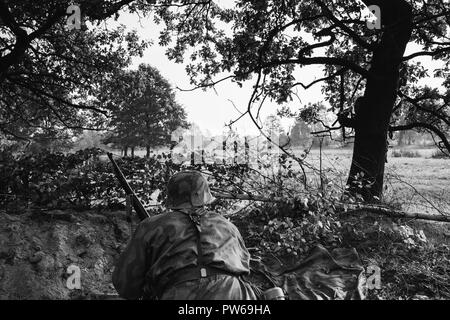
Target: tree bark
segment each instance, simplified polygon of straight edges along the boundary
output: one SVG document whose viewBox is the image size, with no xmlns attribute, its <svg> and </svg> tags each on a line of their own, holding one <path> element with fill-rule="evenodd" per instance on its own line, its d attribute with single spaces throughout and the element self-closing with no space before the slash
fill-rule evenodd
<svg viewBox="0 0 450 320">
<path fill-rule="evenodd" d="M 146 146 L 146 158 L 149 158 L 150 156 L 150 146 Z"/>
<path fill-rule="evenodd" d="M 128 155 L 128 146 L 125 146 L 124 149 L 124 157 L 127 157 Z"/>
<path fill-rule="evenodd" d="M 131 147 L 131 157 L 134 158 L 135 154 L 135 147 Z"/>
<path fill-rule="evenodd" d="M 363 97 L 359 98 L 355 106 L 355 136 L 352 162 L 347 183 L 350 194 L 360 194 L 364 200 L 370 202 L 380 200 L 382 195 L 383 188 L 385 164 L 387 151 L 387 136 L 390 119 L 395 102 L 397 93 L 399 76 L 399 68 L 406 46 L 410 39 L 412 30 L 412 10 L 409 4 L 403 0 L 364 0 L 365 5 L 378 5 L 381 10 L 381 17 L 384 30 L 380 41 L 373 53 L 370 71 L 371 77 L 367 79 L 366 89 Z"/>
</svg>

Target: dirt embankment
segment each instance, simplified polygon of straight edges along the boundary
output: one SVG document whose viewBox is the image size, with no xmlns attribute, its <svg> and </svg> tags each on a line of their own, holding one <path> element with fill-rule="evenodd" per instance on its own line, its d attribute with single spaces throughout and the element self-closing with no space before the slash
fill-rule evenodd
<svg viewBox="0 0 450 320">
<path fill-rule="evenodd" d="M 131 234 L 131 225 L 126 220 L 125 213 L 119 212 L 98 214 L 93 212 L 44 211 L 36 210 L 25 213 L 13 214 L 0 211 L 0 299 L 59 299 L 94 298 L 99 295 L 116 294 L 111 282 L 111 276 L 114 262 L 126 244 Z M 68 272 L 68 266 L 75 266 L 79 268 L 81 289 L 69 289 L 67 283 L 69 279 L 72 284 L 76 283 Z"/>
<path fill-rule="evenodd" d="M 104 299 L 116 294 L 111 281 L 111 276 L 114 263 L 124 248 L 136 226 L 128 223 L 124 212 L 107 212 L 103 213 L 66 211 L 51 211 L 31 210 L 27 212 L 6 212 L 0 209 L 0 299 Z M 450 233 L 450 224 L 415 221 L 403 227 L 375 216 L 363 220 L 361 216 L 356 216 L 354 225 L 358 227 L 358 232 L 352 234 L 352 241 L 346 245 L 355 247 L 360 254 L 364 263 L 378 265 L 382 270 L 383 291 L 376 294 L 388 299 L 410 298 L 417 294 L 424 295 L 430 298 L 448 298 L 450 294 L 448 282 Z M 248 217 L 242 216 L 242 221 L 235 221 L 245 238 L 246 244 L 253 245 L 248 228 Z M 81 289 L 70 288 L 72 275 L 67 272 L 70 266 L 79 267 Z M 255 220 L 251 228 L 258 227 Z M 268 255 L 261 251 L 263 257 Z"/>
</svg>

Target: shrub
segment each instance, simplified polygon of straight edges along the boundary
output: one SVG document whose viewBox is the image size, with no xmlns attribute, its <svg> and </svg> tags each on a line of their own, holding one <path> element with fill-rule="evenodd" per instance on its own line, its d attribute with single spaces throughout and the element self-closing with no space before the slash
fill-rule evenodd
<svg viewBox="0 0 450 320">
<path fill-rule="evenodd" d="M 450 157 L 450 155 L 445 154 L 444 152 L 440 150 L 436 150 L 431 156 L 431 158 L 436 159 L 449 159 Z"/>
<path fill-rule="evenodd" d="M 0 188 L 0 205 L 5 206 L 13 201 L 24 204 L 30 203 L 34 206 L 52 208 L 73 208 L 78 209 L 123 207 L 125 196 L 124 192 L 119 185 L 108 160 L 103 160 L 99 157 L 105 152 L 94 148 L 79 151 L 73 154 L 51 153 L 43 153 L 14 157 L 8 152 L 0 153 L 0 174 L 2 181 Z M 243 184 L 246 178 L 247 170 L 244 165 L 221 165 L 211 164 L 197 165 L 193 167 L 176 164 L 171 161 L 170 155 L 163 154 L 145 158 L 125 158 L 117 159 L 117 163 L 129 181 L 131 186 L 145 206 L 152 202 L 151 195 L 157 190 L 161 191 L 158 197 L 159 202 L 165 197 L 165 187 L 170 176 L 183 167 L 187 169 L 200 169 L 211 174 L 211 186 L 223 189 L 236 188 Z"/>
<path fill-rule="evenodd" d="M 421 157 L 420 153 L 417 151 L 405 150 L 401 149 L 399 150 L 393 150 L 392 153 L 392 157 L 399 157 L 412 158 L 416 158 Z"/>
</svg>

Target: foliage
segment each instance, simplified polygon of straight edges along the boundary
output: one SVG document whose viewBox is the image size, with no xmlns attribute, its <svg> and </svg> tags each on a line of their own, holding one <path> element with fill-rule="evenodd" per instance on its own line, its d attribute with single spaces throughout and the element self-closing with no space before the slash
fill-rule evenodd
<svg viewBox="0 0 450 320">
<path fill-rule="evenodd" d="M 438 245 L 403 248 L 399 246 L 387 248 L 383 255 L 377 256 L 379 264 L 383 271 L 382 276 L 383 285 L 381 290 L 376 294 L 372 293 L 372 298 L 377 298 L 381 297 L 386 300 L 401 300 L 412 299 L 416 300 L 443 299 L 448 300 L 450 297 L 450 291 L 448 285 L 450 250 L 450 246 L 443 244 Z"/>
<path fill-rule="evenodd" d="M 171 133 L 179 127 L 187 127 L 185 110 L 175 101 L 175 94 L 168 81 L 162 77 L 158 70 L 148 65 L 141 64 L 137 70 L 125 71 L 105 84 L 102 91 L 102 102 L 111 112 L 111 119 L 109 123 L 111 130 L 104 143 L 113 143 L 120 148 L 142 146 L 148 149 L 164 145 L 169 145 L 171 141 Z"/>
<path fill-rule="evenodd" d="M 448 159 L 449 157 L 450 156 L 446 154 L 440 150 L 436 150 L 431 156 L 431 158 L 436 159 Z"/>
<path fill-rule="evenodd" d="M 1 93 L 0 112 L 1 116 L 0 131 L 9 138 L 24 139 L 33 138 L 36 133 L 51 135 L 51 130 L 98 128 L 102 126 L 106 112 L 95 98 L 99 95 L 102 82 L 115 76 L 116 71 L 128 66 L 132 57 L 141 55 L 148 43 L 139 40 L 135 32 L 126 32 L 124 25 L 107 29 L 98 27 L 93 24 L 116 13 L 123 6 L 110 1 L 78 1 L 83 15 L 83 24 L 80 30 L 68 30 L 66 26 L 66 11 L 72 1 L 61 1 L 45 0 L 37 5 L 28 1 L 1 1 L 0 17 L 2 21 L 0 41 L 0 79 Z"/>
<path fill-rule="evenodd" d="M 122 158 L 116 160 L 136 193 L 145 205 L 158 209 L 156 205 L 164 201 L 167 183 L 170 176 L 181 169 L 197 169 L 207 175 L 212 190 L 227 194 L 245 194 L 270 198 L 288 199 L 254 207 L 251 214 L 257 215 L 266 219 L 264 228 L 256 233 L 271 243 L 280 243 L 270 250 L 301 253 L 318 241 L 334 245 L 339 242 L 337 216 L 333 205 L 339 198 L 340 190 L 331 184 L 324 185 L 320 193 L 312 189 L 301 191 L 305 182 L 303 172 L 293 169 L 293 162 L 285 157 L 281 157 L 279 169 L 274 169 L 273 163 L 261 162 L 258 170 L 243 164 L 230 165 L 226 164 L 206 163 L 193 165 L 174 163 L 170 154 L 162 154 L 144 158 Z M 0 192 L 2 205 L 12 208 L 18 203 L 50 208 L 73 208 L 78 209 L 123 207 L 125 198 L 122 189 L 118 184 L 108 160 L 100 149 L 85 149 L 72 154 L 53 153 L 43 153 L 14 157 L 8 152 L 1 153 L 0 172 L 3 178 Z M 227 200 L 220 200 L 215 205 L 215 209 L 229 212 L 233 204 Z M 298 246 L 299 240 L 302 246 Z"/>
<path fill-rule="evenodd" d="M 414 151 L 408 150 L 401 149 L 397 150 L 393 150 L 392 153 L 392 157 L 401 157 L 412 158 L 416 158 L 421 157 L 420 153 L 418 151 Z"/>
<path fill-rule="evenodd" d="M 341 242 L 341 225 L 339 221 L 339 216 L 332 204 L 332 201 L 327 201 L 322 194 L 316 194 L 309 197 L 310 200 L 308 209 L 300 205 L 298 200 L 294 199 L 290 202 L 282 203 L 261 205 L 250 211 L 243 220 L 253 216 L 252 221 L 255 221 L 255 225 L 247 228 L 252 229 L 247 236 L 255 242 L 251 243 L 258 247 L 258 251 L 267 251 L 279 256 L 288 255 L 299 256 L 303 256 L 309 252 L 315 245 L 320 244 L 330 247 L 337 247 Z M 258 220 L 262 220 L 259 225 Z"/>
<path fill-rule="evenodd" d="M 166 6 L 157 11 L 167 26 L 160 36 L 160 44 L 169 46 L 168 57 L 175 61 L 190 63 L 187 70 L 193 84 L 201 87 L 215 84 L 215 76 L 228 75 L 238 84 L 260 73 L 263 79 L 257 81 L 258 93 L 254 102 L 270 98 L 280 103 L 294 99 L 297 87 L 307 88 L 321 82 L 325 83 L 324 92 L 332 111 L 337 113 L 350 112 L 358 97 L 362 95 L 371 56 L 380 40 L 381 32 L 367 28 L 365 19 L 361 12 L 363 7 L 361 3 L 350 3 L 342 1 L 290 1 L 286 2 L 241 0 L 232 8 L 225 8 L 213 1 L 191 5 L 191 10 L 181 11 Z M 420 1 L 411 1 L 414 19 L 412 39 L 421 48 L 405 57 L 401 81 L 404 91 L 399 91 L 399 98 L 405 102 L 396 108 L 394 121 L 421 114 L 443 125 L 448 121 L 448 93 L 420 85 L 419 80 L 429 75 L 422 64 L 414 59 L 421 56 L 431 56 L 442 62 L 442 68 L 435 69 L 434 76 L 447 83 L 449 48 L 445 40 L 448 35 L 448 18 L 443 18 L 450 8 L 445 2 L 433 1 L 426 4 Z M 315 64 L 324 65 L 326 76 L 308 85 L 297 80 L 298 67 Z M 366 3 L 384 6 L 389 2 L 379 1 L 362 1 Z M 169 37 L 172 32 L 179 33 L 175 41 Z M 389 14 L 390 6 L 385 6 L 385 20 Z M 344 81 L 342 98 L 340 87 L 342 74 Z M 325 49 L 324 55 L 318 54 L 317 48 Z M 232 33 L 225 30 L 232 25 Z M 194 46 L 194 53 L 189 49 Z M 415 94 L 416 98 L 408 99 Z M 411 119 L 405 119 L 409 124 Z"/>
<path fill-rule="evenodd" d="M 303 120 L 299 119 L 295 122 L 295 123 L 289 135 L 291 145 L 295 147 L 300 146 L 307 147 L 311 145 L 312 141 L 311 131 L 307 125 Z"/>
<path fill-rule="evenodd" d="M 123 207 L 124 201 L 124 194 L 103 151 L 99 149 L 85 149 L 72 154 L 53 153 L 43 152 L 36 154 L 27 154 L 15 157 L 8 151 L 1 152 L 0 171 L 2 182 L 0 189 L 2 205 L 15 201 L 25 205 L 29 203 L 34 206 L 42 206 L 50 208 L 69 208 L 84 209 L 88 208 Z M 155 191 L 160 192 L 157 199 L 160 203 L 165 197 L 165 187 L 170 176 L 183 167 L 188 168 L 192 167 L 173 163 L 169 154 L 163 154 L 145 158 L 124 158 L 116 160 L 126 177 L 130 180 L 130 184 L 144 204 L 148 205 L 154 202 L 151 197 Z M 193 166 L 210 173 L 212 188 L 219 187 L 226 189 L 236 181 L 237 188 L 242 182 L 237 179 L 245 174 L 245 168 L 238 165 L 234 167 L 222 165 L 207 164 Z"/>
<path fill-rule="evenodd" d="M 328 110 L 336 114 L 337 119 L 330 126 L 322 119 L 316 119 L 326 125 L 323 132 L 332 135 L 339 134 L 342 139 L 355 138 L 355 150 L 348 181 L 351 187 L 358 173 L 365 172 L 365 178 L 371 186 L 363 195 L 368 202 L 382 195 L 387 133 L 403 130 L 416 130 L 430 133 L 440 148 L 450 150 L 450 144 L 446 136 L 450 116 L 447 75 L 449 70 L 448 15 L 450 4 L 442 1 L 366 0 L 358 2 L 312 0 L 308 1 L 266 1 L 238 0 L 232 8 L 226 7 L 215 1 L 192 5 L 191 10 L 181 11 L 163 7 L 159 12 L 166 26 L 160 37 L 160 44 L 169 46 L 168 57 L 174 61 L 188 64 L 187 70 L 193 85 L 198 88 L 212 87 L 225 80 L 231 79 L 241 86 L 244 81 L 252 80 L 253 84 L 246 111 L 256 126 L 261 127 L 258 117 L 265 102 L 285 103 L 297 100 L 299 88 L 307 89 L 321 83 Z M 427 88 L 421 81 L 429 76 L 418 60 L 425 56 L 430 56 L 440 64 L 434 75 L 442 88 Z M 378 5 L 383 13 L 381 20 L 383 25 L 380 29 L 368 28 L 362 10 L 365 5 Z M 309 65 L 323 66 L 324 73 L 310 83 L 303 83 L 301 75 Z M 417 50 L 405 56 L 405 48 L 410 41 L 416 44 Z M 349 192 L 358 192 L 354 187 Z M 177 37 L 170 37 L 176 31 Z M 302 113 L 303 105 L 297 112 Z"/>
<path fill-rule="evenodd" d="M 381 270 L 381 290 L 370 290 L 368 299 L 396 300 L 421 299 L 446 299 L 450 297 L 449 283 L 450 249 L 444 235 L 445 226 L 438 226 L 434 223 L 406 222 L 394 222 L 387 218 L 369 216 L 363 213 L 342 219 L 343 231 L 343 240 L 342 245 L 354 247 L 360 254 L 365 265 L 377 265 Z M 428 227 L 427 234 L 440 233 L 439 239 L 425 238 L 423 228 Z"/>
<path fill-rule="evenodd" d="M 75 154 L 65 155 L 61 153 L 53 153 L 43 152 L 36 154 L 27 154 L 18 158 L 14 157 L 6 152 L 2 153 L 2 160 L 0 168 L 3 179 L 3 183 L 1 187 L 2 199 L 5 204 L 16 199 L 25 204 L 29 202 L 39 206 L 58 207 L 64 207 L 71 205 L 78 207 L 86 207 L 89 203 L 91 198 L 95 196 L 99 191 L 95 186 L 94 180 L 97 176 L 101 176 L 102 172 L 92 171 L 92 166 L 88 163 L 91 156 L 98 154 L 96 150 L 79 151 Z M 104 193 L 109 190 L 105 189 Z"/>
<path fill-rule="evenodd" d="M 73 147 L 72 150 L 77 151 L 85 149 L 100 148 L 105 148 L 105 144 L 102 144 L 102 140 L 104 139 L 104 133 L 99 132 L 97 131 L 85 130 L 79 135 L 78 135 L 73 143 Z"/>
</svg>

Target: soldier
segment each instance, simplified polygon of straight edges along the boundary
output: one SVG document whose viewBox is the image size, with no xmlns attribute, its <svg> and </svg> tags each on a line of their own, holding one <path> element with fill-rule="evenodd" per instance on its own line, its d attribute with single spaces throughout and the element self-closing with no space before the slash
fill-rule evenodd
<svg viewBox="0 0 450 320">
<path fill-rule="evenodd" d="M 251 285 L 240 276 L 249 274 L 250 255 L 238 230 L 233 224 L 219 214 L 206 210 L 205 206 L 212 203 L 214 199 L 205 178 L 198 171 L 183 171 L 172 176 L 168 184 L 168 196 L 166 202 L 167 212 L 148 218 L 141 222 L 127 247 L 120 257 L 113 274 L 113 283 L 120 296 L 127 299 L 140 299 L 144 294 L 144 287 L 154 298 L 168 300 L 183 300 L 187 299 L 254 300 L 256 297 Z"/>
</svg>

